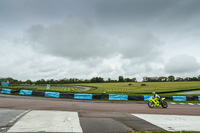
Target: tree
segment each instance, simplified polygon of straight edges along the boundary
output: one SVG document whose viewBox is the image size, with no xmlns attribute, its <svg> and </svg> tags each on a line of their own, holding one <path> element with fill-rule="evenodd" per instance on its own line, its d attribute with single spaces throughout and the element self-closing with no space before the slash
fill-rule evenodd
<svg viewBox="0 0 200 133">
<path fill-rule="evenodd" d="M 111 78 L 108 78 L 107 82 L 111 82 L 112 81 Z"/>
<path fill-rule="evenodd" d="M 146 77 L 143 77 L 143 82 L 147 82 L 148 81 L 148 77 L 144 76 Z"/>
<path fill-rule="evenodd" d="M 40 80 L 41 84 L 45 84 L 47 82 L 43 79 Z"/>
<path fill-rule="evenodd" d="M 186 81 L 190 81 L 191 78 L 189 77 L 187 77 L 183 80 Z"/>
<path fill-rule="evenodd" d="M 127 82 L 131 82 L 131 79 L 129 78 L 125 78 L 124 81 Z"/>
<path fill-rule="evenodd" d="M 118 82 L 123 82 L 124 80 L 123 76 L 119 76 Z"/>
<path fill-rule="evenodd" d="M 133 82 L 137 82 L 136 78 L 132 78 L 131 81 Z"/>
<path fill-rule="evenodd" d="M 95 83 L 101 82 L 104 82 L 104 79 L 100 77 L 94 77 L 89 81 Z"/>
<path fill-rule="evenodd" d="M 168 81 L 173 82 L 175 79 L 176 78 L 172 75 L 171 74 L 168 78 Z"/>
<path fill-rule="evenodd" d="M 158 80 L 159 82 L 163 82 L 167 81 L 167 77 L 159 77 Z"/>
<path fill-rule="evenodd" d="M 198 81 L 200 81 L 200 75 L 197 77 Z"/>
<path fill-rule="evenodd" d="M 176 77 L 176 81 L 183 81 L 183 78 L 179 77 Z"/>
<path fill-rule="evenodd" d="M 28 84 L 32 84 L 32 81 L 28 79 L 25 83 Z"/>
<path fill-rule="evenodd" d="M 192 80 L 193 81 L 198 81 L 198 78 L 197 77 L 193 77 Z"/>
</svg>

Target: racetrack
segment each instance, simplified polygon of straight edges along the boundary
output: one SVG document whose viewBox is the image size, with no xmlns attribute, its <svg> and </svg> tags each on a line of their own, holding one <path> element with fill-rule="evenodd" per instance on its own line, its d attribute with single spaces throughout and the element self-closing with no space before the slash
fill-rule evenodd
<svg viewBox="0 0 200 133">
<path fill-rule="evenodd" d="M 119 132 L 127 132 L 133 129 L 139 130 L 156 131 L 166 130 L 149 122 L 145 121 L 137 116 L 131 114 L 152 114 L 173 115 L 177 115 L 200 116 L 200 106 L 196 105 L 169 105 L 167 109 L 159 108 L 152 108 L 154 109 L 148 107 L 147 103 L 125 102 L 101 101 L 78 100 L 70 99 L 56 99 L 52 98 L 34 97 L 21 96 L 5 95 L 0 95 L 0 110 L 11 110 L 15 112 L 22 110 L 22 112 L 27 110 L 60 111 L 64 111 L 77 112 L 80 119 L 80 123 L 83 130 L 83 132 L 114 132 L 112 131 Z M 1 119 L 1 112 L 0 114 L 1 122 L 3 119 L 3 113 Z M 6 124 L 0 126 L 1 127 L 6 126 Z M 11 117 L 8 113 L 7 116 Z"/>
<path fill-rule="evenodd" d="M 60 99 L 36 97 L 20 96 L 7 95 L 6 97 L 1 97 L 4 95 L 0 95 L 0 108 L 21 109 L 45 110 L 53 110 L 70 111 L 74 111 L 83 112 L 87 111 L 96 112 L 113 112 L 132 113 L 153 114 L 163 114 L 184 115 L 200 115 L 200 106 L 194 105 L 193 106 L 189 105 L 169 105 L 168 109 L 158 108 L 149 108 L 146 103 L 139 104 L 136 102 L 107 102 L 83 100 L 78 100 L 64 99 L 60 100 Z"/>
</svg>

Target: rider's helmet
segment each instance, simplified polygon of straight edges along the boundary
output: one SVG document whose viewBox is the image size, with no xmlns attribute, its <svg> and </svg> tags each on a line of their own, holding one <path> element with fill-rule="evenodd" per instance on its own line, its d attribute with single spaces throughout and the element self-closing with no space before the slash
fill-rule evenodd
<svg viewBox="0 0 200 133">
<path fill-rule="evenodd" d="M 152 95 L 155 95 L 155 92 L 152 92 Z"/>
</svg>

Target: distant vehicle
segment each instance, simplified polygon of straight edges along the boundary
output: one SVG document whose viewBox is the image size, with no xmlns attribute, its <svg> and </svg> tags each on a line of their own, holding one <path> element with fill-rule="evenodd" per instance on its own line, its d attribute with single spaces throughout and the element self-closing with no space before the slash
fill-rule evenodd
<svg viewBox="0 0 200 133">
<path fill-rule="evenodd" d="M 148 106 L 151 108 L 156 107 L 160 107 L 167 108 L 168 106 L 167 102 L 165 100 L 164 102 L 165 98 L 161 98 L 160 103 L 158 99 L 158 98 L 153 99 L 152 97 L 150 98 L 149 99 Z"/>
</svg>

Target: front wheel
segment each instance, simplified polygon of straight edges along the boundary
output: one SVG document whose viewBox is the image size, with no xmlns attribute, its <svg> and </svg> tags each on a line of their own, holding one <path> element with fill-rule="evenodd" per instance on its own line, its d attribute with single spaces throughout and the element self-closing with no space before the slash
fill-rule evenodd
<svg viewBox="0 0 200 133">
<path fill-rule="evenodd" d="M 148 106 L 151 108 L 155 107 L 154 106 L 154 103 L 152 102 L 148 102 Z"/>
<path fill-rule="evenodd" d="M 162 104 L 161 104 L 163 108 L 167 108 L 168 106 L 167 102 L 163 101 L 162 100 Z"/>
</svg>

